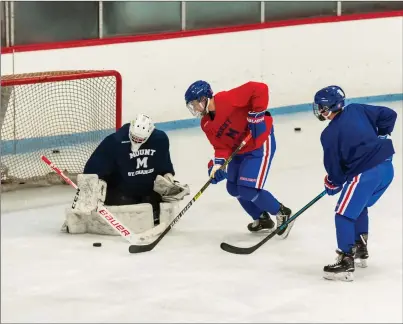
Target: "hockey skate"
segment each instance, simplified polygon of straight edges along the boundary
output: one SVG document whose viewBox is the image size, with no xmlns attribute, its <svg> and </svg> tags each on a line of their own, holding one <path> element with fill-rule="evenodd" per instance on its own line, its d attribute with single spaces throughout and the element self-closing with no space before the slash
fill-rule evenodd
<svg viewBox="0 0 403 324">
<path fill-rule="evenodd" d="M 291 209 L 290 209 L 286 207 L 282 204 L 280 204 L 280 209 L 276 216 L 277 222 L 277 228 L 278 228 L 290 218 L 292 213 Z M 286 239 L 287 238 L 292 227 L 295 221 L 292 221 L 283 229 L 277 233 L 282 239 Z"/>
<path fill-rule="evenodd" d="M 354 259 L 354 251 L 351 253 L 345 253 L 339 249 L 335 251 L 338 255 L 335 264 L 324 266 L 324 278 L 330 280 L 352 281 L 355 279 L 353 274 L 355 270 Z"/>
<path fill-rule="evenodd" d="M 269 233 L 273 231 L 275 228 L 275 224 L 268 213 L 267 212 L 263 212 L 259 218 L 260 219 L 255 220 L 247 226 L 248 230 L 251 232 L 258 232 L 267 229 Z"/>
<path fill-rule="evenodd" d="M 367 245 L 368 239 L 368 234 L 362 234 L 361 236 L 360 234 L 361 240 L 357 241 L 356 242 L 356 249 L 354 257 L 355 261 L 355 262 L 358 267 L 365 268 L 367 267 L 367 260 L 369 256 L 368 253 Z"/>
</svg>

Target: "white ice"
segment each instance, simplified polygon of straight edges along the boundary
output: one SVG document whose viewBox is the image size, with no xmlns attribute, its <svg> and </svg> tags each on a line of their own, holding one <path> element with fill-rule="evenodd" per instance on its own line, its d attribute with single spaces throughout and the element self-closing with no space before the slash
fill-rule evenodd
<svg viewBox="0 0 403 324">
<path fill-rule="evenodd" d="M 248 233 L 246 226 L 250 220 L 235 200 L 227 194 L 223 183 L 210 187 L 191 207 L 173 229 L 152 252 L 141 254 L 128 254 L 128 244 L 121 237 L 104 237 L 92 235 L 71 235 L 58 232 L 64 220 L 64 209 L 70 205 L 74 190 L 66 186 L 7 193 L 2 195 L 1 236 L 1 322 L 54 322 L 140 323 L 149 322 L 322 322 L 402 322 L 402 103 L 383 103 L 394 108 L 400 116 L 393 136 L 396 153 L 394 158 L 395 176 L 392 185 L 376 206 L 370 209 L 369 267 L 356 269 L 354 282 L 332 282 L 322 278 L 323 265 L 334 263 L 336 245 L 333 209 L 338 197 L 324 197 L 298 218 L 287 240 L 282 240 L 275 237 L 251 255 L 232 255 L 221 250 L 219 246 L 222 241 L 247 247 L 264 237 Z M 324 171 L 319 136 L 324 126 L 310 112 L 275 117 L 277 150 L 266 185 L 281 202 L 297 211 L 323 190 Z M 193 196 L 207 180 L 206 165 L 213 151 L 199 128 L 169 132 L 172 156 L 177 172 L 177 179 L 190 184 Z M 92 242 L 102 242 L 102 247 L 94 248 Z M 302 127 L 302 133 L 293 132 L 295 126 Z M 181 206 L 186 204 L 192 196 L 188 196 Z"/>
</svg>

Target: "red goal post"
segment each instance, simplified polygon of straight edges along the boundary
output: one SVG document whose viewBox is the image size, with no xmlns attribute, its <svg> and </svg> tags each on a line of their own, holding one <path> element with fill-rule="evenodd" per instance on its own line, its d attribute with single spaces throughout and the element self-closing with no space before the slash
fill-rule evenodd
<svg viewBox="0 0 403 324">
<path fill-rule="evenodd" d="M 75 71 L 58 71 L 8 75 L 1 76 L 1 99 L 0 122 L 1 135 L 0 168 L 2 192 L 24 187 L 48 186 L 61 183 L 60 179 L 55 173 L 49 173 L 49 169 L 40 160 L 41 155 L 47 155 L 67 174 L 74 180 L 77 174 L 82 172 L 86 162 L 98 144 L 108 135 L 112 133 L 121 126 L 122 114 L 122 79 L 119 72 L 112 70 L 79 70 Z"/>
</svg>

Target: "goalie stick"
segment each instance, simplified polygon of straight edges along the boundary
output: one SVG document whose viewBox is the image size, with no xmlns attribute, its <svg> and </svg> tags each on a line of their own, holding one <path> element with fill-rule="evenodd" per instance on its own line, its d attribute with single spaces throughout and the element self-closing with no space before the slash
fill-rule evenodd
<svg viewBox="0 0 403 324">
<path fill-rule="evenodd" d="M 152 237 L 160 235 L 164 227 L 164 223 L 161 224 L 149 230 L 144 232 L 139 235 L 133 233 L 126 227 L 100 202 L 98 202 L 97 210 L 97 214 L 103 219 L 120 235 L 127 240 L 131 244 L 136 241 L 143 241 L 151 239 Z M 55 172 L 67 183 L 73 187 L 74 189 L 78 189 L 78 186 L 67 176 L 46 157 L 47 156 L 41 155 L 41 160 L 45 163 Z"/>
<path fill-rule="evenodd" d="M 235 254 L 251 254 L 277 234 L 279 232 L 284 229 L 287 225 L 293 221 L 305 211 L 309 208 L 326 194 L 326 191 L 323 191 L 295 214 L 291 217 L 284 223 L 274 231 L 271 233 L 258 243 L 250 247 L 237 247 L 223 242 L 220 246 L 224 251 Z"/>
<path fill-rule="evenodd" d="M 139 253 L 151 251 L 162 239 L 175 225 L 185 213 L 192 205 L 201 195 L 208 187 L 211 183 L 211 178 L 210 178 L 201 189 L 196 194 L 183 209 L 173 220 L 168 226 L 162 234 L 153 242 L 149 244 L 139 245 L 132 245 L 128 248 L 130 253 Z M 221 169 L 225 169 L 230 162 L 234 157 L 247 143 L 251 138 L 251 134 L 248 134 L 245 138 L 241 143 L 234 151 L 221 167 Z"/>
</svg>

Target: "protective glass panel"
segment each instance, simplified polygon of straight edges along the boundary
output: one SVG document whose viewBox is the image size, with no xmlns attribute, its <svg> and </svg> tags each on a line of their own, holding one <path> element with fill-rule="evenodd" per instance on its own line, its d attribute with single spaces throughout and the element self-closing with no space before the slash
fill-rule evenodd
<svg viewBox="0 0 403 324">
<path fill-rule="evenodd" d="M 77 1 L 14 1 L 14 12 L 15 20 L 14 24 L 15 30 L 15 45 L 20 45 L 38 43 L 57 42 L 61 41 L 78 40 L 98 38 L 98 27 L 99 3 L 95 1 L 87 1 L 83 2 Z"/>
<path fill-rule="evenodd" d="M 342 1 L 341 6 L 342 4 L 342 14 L 346 14 L 374 12 L 391 11 L 403 10 L 403 1 L 347 1 L 349 2 Z"/>
<path fill-rule="evenodd" d="M 337 1 L 265 1 L 265 21 L 283 20 L 300 18 L 304 18 L 326 16 L 337 16 Z"/>
<path fill-rule="evenodd" d="M 103 2 L 103 8 L 104 36 L 130 35 L 151 33 L 181 31 L 181 2 L 177 1 L 152 2 L 150 1 L 113 1 Z"/>
<path fill-rule="evenodd" d="M 188 30 L 206 28 L 221 27 L 246 24 L 259 23 L 260 21 L 260 1 L 210 1 L 191 1 L 186 3 L 186 29 Z"/>
<path fill-rule="evenodd" d="M 6 45 L 6 26 L 5 9 L 5 2 L 1 2 L 0 4 L 1 20 L 1 27 L 0 25 L 1 31 L 1 47 L 5 47 Z"/>
</svg>

